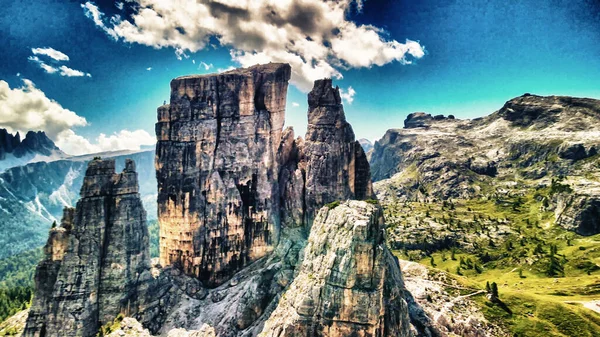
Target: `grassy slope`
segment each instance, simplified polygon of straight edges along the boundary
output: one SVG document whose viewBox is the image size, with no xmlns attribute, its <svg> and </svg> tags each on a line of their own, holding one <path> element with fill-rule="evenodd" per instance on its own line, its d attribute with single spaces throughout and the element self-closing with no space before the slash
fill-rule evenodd
<svg viewBox="0 0 600 337">
<path fill-rule="evenodd" d="M 512 316 L 482 296 L 477 297 L 477 301 L 488 319 L 504 326 L 515 336 L 600 336 L 600 315 L 578 303 L 600 299 L 600 236 L 582 237 L 554 225 L 554 213 L 543 211 L 544 198 L 551 194 L 550 187 L 496 198 L 492 200 L 479 199 L 454 201 L 451 208 L 438 202 L 423 203 L 417 202 L 386 205 L 387 216 L 398 220 L 390 226 L 402 226 L 403 221 L 433 221 L 474 234 L 469 239 L 478 244 L 468 249 L 450 249 L 427 251 L 396 251 L 400 258 L 416 260 L 425 265 L 450 273 L 466 286 L 484 289 L 486 282 L 495 282 L 499 285 L 500 297 L 512 312 Z M 491 247 L 486 232 L 492 231 L 496 222 L 508 224 L 513 232 L 501 241 L 497 239 Z M 550 255 L 561 266 L 551 276 Z M 448 224 L 448 218 L 454 218 L 453 224 Z M 424 230 L 424 238 L 431 234 Z"/>
</svg>

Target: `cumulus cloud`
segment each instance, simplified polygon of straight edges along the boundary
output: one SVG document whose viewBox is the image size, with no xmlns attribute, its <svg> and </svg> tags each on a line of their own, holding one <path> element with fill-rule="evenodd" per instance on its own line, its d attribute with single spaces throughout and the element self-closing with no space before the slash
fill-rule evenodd
<svg viewBox="0 0 600 337">
<path fill-rule="evenodd" d="M 132 5 L 133 15 L 125 19 L 117 15 L 107 18 L 92 1 L 81 5 L 87 17 L 114 39 L 159 48 L 172 47 L 180 59 L 209 46 L 211 37 L 216 39 L 220 45 L 229 47 L 232 60 L 243 66 L 272 62 L 286 62 L 292 65 L 292 83 L 305 92 L 311 89 L 314 79 L 327 77 L 342 78 L 342 71 L 352 68 L 379 66 L 395 61 L 406 64 L 424 56 L 425 51 L 419 42 L 408 40 L 401 42 L 387 38 L 386 31 L 371 25 L 358 25 L 348 19 L 348 12 L 353 8 L 362 10 L 363 0 L 340 0 L 334 1 L 312 0 L 291 0 L 281 1 L 263 0 L 245 1 L 223 0 L 129 0 L 127 4 Z"/>
<path fill-rule="evenodd" d="M 57 102 L 49 98 L 29 80 L 23 79 L 23 86 L 16 88 L 11 88 L 7 82 L 0 80 L 0 125 L 12 132 L 25 132 L 31 130 L 37 131 L 42 130 L 65 152 L 74 155 L 97 152 L 130 149 L 138 149 L 143 145 L 150 145 L 155 143 L 155 138 L 142 129 L 133 131 L 123 130 L 110 135 L 100 134 L 92 143 L 86 138 L 75 133 L 74 128 L 87 126 L 88 122 L 85 118 L 70 110 L 63 107 Z"/>
<path fill-rule="evenodd" d="M 152 67 L 150 67 L 146 68 L 147 71 L 151 71 L 152 69 Z"/>
<path fill-rule="evenodd" d="M 18 88 L 11 89 L 7 82 L 0 80 L 0 125 L 13 131 L 38 130 L 44 130 L 51 139 L 56 139 L 60 133 L 71 128 L 81 126 L 86 126 L 87 122 L 85 118 L 79 116 L 74 112 L 64 108 L 57 102 L 48 98 L 43 91 L 39 89 L 29 80 L 23 78 L 23 86 Z"/>
<path fill-rule="evenodd" d="M 296 102 L 292 102 L 292 106 L 295 107 L 299 107 L 300 105 L 300 104 Z"/>
<path fill-rule="evenodd" d="M 49 47 L 44 47 L 46 48 L 32 48 L 32 53 L 35 55 L 44 55 L 49 57 L 57 61 L 69 61 L 69 57 L 65 54 L 59 51 Z"/>
<path fill-rule="evenodd" d="M 60 135 L 56 142 L 57 146 L 65 152 L 71 154 L 76 155 L 109 151 L 126 150 L 137 150 L 146 145 L 152 145 L 156 143 L 156 139 L 144 130 L 134 130 L 136 131 L 122 130 L 111 135 L 107 135 L 102 133 L 95 139 L 95 142 L 91 142 L 86 138 L 76 134 L 73 130 L 68 130 Z"/>
<path fill-rule="evenodd" d="M 341 99 L 346 101 L 348 104 L 352 104 L 353 100 L 354 102 L 354 97 L 356 93 L 356 92 L 351 86 L 346 90 L 340 88 L 340 95 Z"/>
</svg>

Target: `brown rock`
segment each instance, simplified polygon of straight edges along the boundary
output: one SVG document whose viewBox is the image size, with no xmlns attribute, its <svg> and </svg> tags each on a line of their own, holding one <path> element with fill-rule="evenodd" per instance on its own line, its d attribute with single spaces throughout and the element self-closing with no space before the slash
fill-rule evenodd
<svg viewBox="0 0 600 337">
<path fill-rule="evenodd" d="M 288 81 L 292 72 L 288 64 L 267 64 L 214 75 L 181 77 L 171 81 L 171 104 L 158 109 L 156 165 L 158 184 L 158 212 L 161 230 L 161 265 L 177 265 L 187 274 L 195 276 L 213 286 L 221 284 L 246 265 L 268 254 L 277 242 L 279 233 L 278 162 L 276 157 L 281 138 Z"/>
<path fill-rule="evenodd" d="M 403 285 L 398 263 L 391 255 L 385 245 L 383 213 L 380 207 L 359 201 L 349 201 L 331 209 L 324 207 L 320 210 L 312 227 L 302 262 L 297 268 L 297 276 L 282 296 L 278 306 L 265 323 L 261 337 L 314 336 L 410 336 L 407 304 L 402 297 Z"/>
</svg>

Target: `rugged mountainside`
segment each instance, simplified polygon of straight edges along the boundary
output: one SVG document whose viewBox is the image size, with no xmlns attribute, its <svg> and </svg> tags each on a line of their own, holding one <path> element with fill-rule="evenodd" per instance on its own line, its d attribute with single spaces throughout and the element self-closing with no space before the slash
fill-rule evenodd
<svg viewBox="0 0 600 337">
<path fill-rule="evenodd" d="M 137 163 L 137 167 L 140 178 L 140 193 L 149 219 L 156 219 L 156 182 L 154 166 L 154 151 L 135 152 L 131 151 L 104 153 L 86 156 L 72 157 L 68 159 L 46 162 L 38 162 L 11 168 L 0 174 L 0 230 L 3 234 L 0 240 L 0 259 L 33 248 L 43 245 L 48 231 L 53 221 L 60 221 L 64 207 L 73 207 L 79 198 L 80 189 L 88 162 L 96 156 L 104 158 L 114 158 L 116 163 L 116 170 L 120 171 L 124 168 L 125 158 L 131 158 Z"/>
<path fill-rule="evenodd" d="M 399 268 L 395 259 L 385 247 L 383 214 L 380 206 L 358 201 L 348 201 L 332 209 L 325 207 L 320 210 L 314 221 L 301 264 L 297 269 L 297 275 L 281 299 L 277 307 L 266 322 L 261 336 L 410 336 L 410 326 L 407 313 L 408 307 L 401 293 L 403 286 Z"/>
<path fill-rule="evenodd" d="M 23 165 L 29 162 L 54 160 L 66 157 L 68 156 L 58 148 L 46 135 L 42 130 L 37 132 L 31 131 L 27 132 L 25 137 L 22 141 L 18 131 L 14 136 L 5 129 L 0 129 L 0 172 L 15 166 Z"/>
<path fill-rule="evenodd" d="M 509 101 L 499 110 L 488 116 L 469 121 L 417 112 L 408 116 L 403 129 L 389 130 L 370 153 L 371 170 L 375 179 L 374 188 L 385 212 L 389 244 L 400 258 L 421 263 L 404 263 L 405 284 L 443 333 L 465 336 L 595 336 L 600 334 L 597 302 L 600 268 L 600 236 L 598 200 L 600 196 L 600 157 L 597 152 L 600 142 L 600 100 L 555 96 L 544 97 L 527 94 Z"/>
<path fill-rule="evenodd" d="M 156 167 L 159 190 L 158 205 L 161 230 L 161 265 L 148 266 L 147 234 L 132 162 L 128 162 L 123 173 L 114 175 L 114 161 L 90 161 L 76 211 L 66 210 L 62 226 L 51 230 L 45 258 L 38 266 L 36 298 L 27 323 L 26 336 L 93 335 L 102 324 L 104 332 L 111 332 L 112 325 L 146 334 L 134 321 L 117 317 L 117 313 L 137 319 L 149 333 L 173 336 L 307 336 L 411 336 L 413 331 L 436 331 L 403 284 L 399 264 L 386 247 L 382 208 L 372 198 L 369 164 L 344 115 L 338 88 L 331 87 L 331 80 L 317 81 L 309 96 L 309 127 L 306 140 L 295 139 L 291 129 L 281 131 L 290 66 L 286 64 L 269 64 L 208 76 L 189 76 L 172 80 L 171 104 L 158 108 Z M 344 201 L 348 199 L 368 199 L 364 201 Z"/>
<path fill-rule="evenodd" d="M 484 198 L 501 201 L 506 197 L 516 193 L 525 194 L 531 191 L 549 188 L 551 193 L 539 196 L 546 199 L 544 211 L 554 211 L 556 223 L 583 235 L 600 233 L 598 201 L 600 197 L 600 169 L 597 162 L 600 145 L 600 102 L 596 100 L 556 96 L 544 97 L 527 94 L 509 101 L 498 111 L 486 117 L 472 120 L 461 120 L 419 113 L 409 115 L 405 123 L 405 129 L 391 129 L 375 145 L 370 161 L 374 180 L 376 180 L 380 197 L 414 200 L 457 198 L 461 199 Z"/>
</svg>

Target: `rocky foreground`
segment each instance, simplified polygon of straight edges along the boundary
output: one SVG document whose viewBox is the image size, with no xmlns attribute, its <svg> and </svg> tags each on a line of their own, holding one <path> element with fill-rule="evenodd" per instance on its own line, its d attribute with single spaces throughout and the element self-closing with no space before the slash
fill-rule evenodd
<svg viewBox="0 0 600 337">
<path fill-rule="evenodd" d="M 187 76 L 171 81 L 171 103 L 158 109 L 156 165 L 159 191 L 158 205 L 161 236 L 160 265 L 150 266 L 145 218 L 133 162 L 129 162 L 122 173 L 115 173 L 113 160 L 94 159 L 89 165 L 76 209 L 67 209 L 61 225 L 51 230 L 43 259 L 36 272 L 36 292 L 24 336 L 93 336 L 97 333 L 124 335 L 130 333 L 176 336 L 381 336 L 439 335 L 435 327 L 404 286 L 398 260 L 388 251 L 382 209 L 373 198 L 368 160 L 344 115 L 338 88 L 331 87 L 331 80 L 317 81 L 309 96 L 309 126 L 305 140 L 295 138 L 291 129 L 282 130 L 286 92 L 291 68 L 286 64 L 269 64 L 207 76 Z"/>
</svg>

